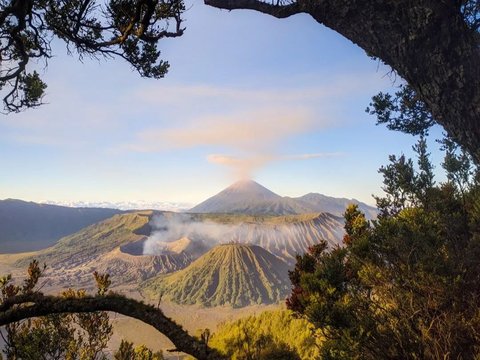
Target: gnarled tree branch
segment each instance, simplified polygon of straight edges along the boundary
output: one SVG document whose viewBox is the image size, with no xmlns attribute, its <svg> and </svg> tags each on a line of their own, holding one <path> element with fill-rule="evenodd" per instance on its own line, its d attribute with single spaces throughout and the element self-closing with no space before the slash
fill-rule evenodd
<svg viewBox="0 0 480 360">
<path fill-rule="evenodd" d="M 269 3 L 261 1 L 255 0 L 205 0 L 205 4 L 222 9 L 230 10 L 241 9 L 246 9 L 253 10 L 279 18 L 284 18 L 300 13 L 304 12 L 298 2 L 294 2 L 286 5 Z"/>
<path fill-rule="evenodd" d="M 298 0 L 288 5 L 277 5 L 273 2 L 266 2 L 255 0 L 204 0 L 205 4 L 226 10 L 241 9 L 251 9 L 280 18 L 300 13 L 308 13 L 318 22 L 338 32 L 362 48 L 370 55 L 381 59 L 407 81 L 427 106 L 438 123 L 480 163 L 480 40 L 478 29 L 480 8 L 477 0 L 457 1 L 419 0 L 415 1 L 405 0 Z"/>
<path fill-rule="evenodd" d="M 110 294 L 103 296 L 88 296 L 80 298 L 73 298 L 53 296 L 46 296 L 40 293 L 29 293 L 10 297 L 0 305 L 0 326 L 2 326 L 25 319 L 53 314 L 70 313 L 79 313 L 101 311 L 109 311 L 132 317 L 152 326 L 170 339 L 176 347 L 176 350 L 189 354 L 201 360 L 216 360 L 225 359 L 216 351 L 210 348 L 204 343 L 191 336 L 171 319 L 164 315 L 162 311 L 150 305 L 115 294 Z"/>
<path fill-rule="evenodd" d="M 118 56 L 126 60 L 142 77 L 162 78 L 168 70 L 168 63 L 160 59 L 158 43 L 161 39 L 181 36 L 184 31 L 182 24 L 182 15 L 184 8 L 182 0 L 113 0 L 109 1 L 87 0 L 70 1 L 66 0 L 5 0 L 0 3 L 0 95 L 3 90 L 3 100 L 5 112 L 16 112 L 41 105 L 46 84 L 42 81 L 37 73 L 28 73 L 28 65 L 31 59 L 46 60 L 51 57 L 50 41 L 56 37 L 66 42 L 68 50 L 75 49 L 81 58 L 85 55 L 96 57 L 111 57 Z"/>
</svg>

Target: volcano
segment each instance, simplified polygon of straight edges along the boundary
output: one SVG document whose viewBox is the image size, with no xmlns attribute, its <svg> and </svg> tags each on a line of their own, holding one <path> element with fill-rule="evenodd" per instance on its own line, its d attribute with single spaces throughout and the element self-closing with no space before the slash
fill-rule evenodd
<svg viewBox="0 0 480 360">
<path fill-rule="evenodd" d="M 283 197 L 252 180 L 243 180 L 237 182 L 215 195 L 189 210 L 189 212 L 196 213 L 241 214 L 256 215 L 288 215 L 314 213 L 325 212 L 338 216 L 342 216 L 349 203 L 357 204 L 369 219 L 376 217 L 377 210 L 373 207 L 353 199 L 338 198 L 326 196 L 321 194 L 311 193 L 297 198 Z"/>
<path fill-rule="evenodd" d="M 159 276 L 147 282 L 144 288 L 148 295 L 157 298 L 159 294 L 164 294 L 173 301 L 180 304 L 200 304 L 204 306 L 212 306 L 229 305 L 235 307 L 241 307 L 249 305 L 274 303 L 284 300 L 290 289 L 290 284 L 288 278 L 288 266 L 282 261 L 266 250 L 258 246 L 232 243 L 216 246 L 191 264 L 187 268 L 167 276 Z"/>
</svg>

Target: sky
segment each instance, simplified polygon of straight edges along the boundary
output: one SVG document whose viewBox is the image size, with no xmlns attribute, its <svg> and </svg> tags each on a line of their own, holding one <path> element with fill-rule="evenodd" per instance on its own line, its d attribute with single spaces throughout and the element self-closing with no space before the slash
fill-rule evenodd
<svg viewBox="0 0 480 360">
<path fill-rule="evenodd" d="M 142 79 L 122 59 L 108 60 L 79 59 L 67 55 L 64 44 L 54 43 L 55 56 L 41 71 L 48 85 L 46 105 L 17 114 L 0 115 L 0 199 L 13 198 L 34 201 L 161 201 L 199 203 L 239 179 L 251 178 L 280 195 L 297 197 L 314 191 L 330 196 L 354 198 L 373 205 L 372 194 L 381 194 L 381 177 L 376 170 L 388 162 L 388 154 L 410 153 L 415 138 L 376 126 L 374 117 L 364 113 L 371 97 L 380 91 L 393 91 L 400 82 L 389 77 L 389 68 L 369 58 L 362 49 L 303 14 L 280 20 L 251 11 L 224 11 L 208 7 L 199 0 L 188 4 L 184 15 L 186 30 L 181 38 L 161 40 L 162 58 L 170 63 L 170 71 L 163 80 Z M 441 161 L 434 145 L 431 149 L 435 161 Z"/>
</svg>

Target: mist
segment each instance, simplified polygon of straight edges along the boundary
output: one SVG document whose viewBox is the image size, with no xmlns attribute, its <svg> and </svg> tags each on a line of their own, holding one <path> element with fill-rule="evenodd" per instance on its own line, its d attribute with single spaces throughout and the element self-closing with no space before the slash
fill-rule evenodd
<svg viewBox="0 0 480 360">
<path fill-rule="evenodd" d="M 264 248 L 291 265 L 295 263 L 295 255 L 304 253 L 311 246 L 324 239 L 332 246 L 340 245 L 343 237 L 343 223 L 333 218 L 328 219 L 322 218 L 313 218 L 309 220 L 291 223 L 280 222 L 276 223 L 249 220 L 232 224 L 225 224 L 206 219 L 202 219 L 192 214 L 165 213 L 153 217 L 150 223 L 153 229 L 151 236 L 143 243 L 143 255 L 162 255 L 187 250 L 187 252 L 195 256 L 199 256 L 218 244 L 237 243 L 256 245 Z M 190 239 L 182 244 L 177 241 L 183 238 Z"/>
<path fill-rule="evenodd" d="M 143 252 L 144 255 L 160 255 L 169 252 L 170 247 L 168 245 L 175 241 L 186 237 L 196 244 L 205 247 L 210 248 L 218 244 L 226 243 L 233 240 L 235 231 L 240 227 L 238 224 L 226 225 L 207 220 L 205 221 L 196 220 L 192 215 L 186 214 L 168 214 L 169 216 L 164 214 L 154 216 L 150 222 L 153 230 L 151 234 L 144 243 Z"/>
</svg>

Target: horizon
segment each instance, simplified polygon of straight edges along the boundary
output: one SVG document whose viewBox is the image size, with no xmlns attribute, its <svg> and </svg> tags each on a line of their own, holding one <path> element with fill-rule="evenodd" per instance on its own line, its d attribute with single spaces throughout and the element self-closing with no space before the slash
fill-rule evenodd
<svg viewBox="0 0 480 360">
<path fill-rule="evenodd" d="M 244 182 L 252 182 L 283 198 L 296 198 L 310 194 L 318 194 L 333 198 L 359 201 L 370 206 L 377 207 L 374 203 L 363 202 L 358 199 L 339 196 L 333 196 L 319 192 L 307 192 L 297 196 L 286 195 L 277 193 L 266 186 L 253 179 L 242 179 L 234 182 L 197 203 L 192 203 L 177 201 L 148 200 L 144 199 L 134 199 L 121 201 L 95 200 L 78 200 L 72 199 L 68 200 L 58 201 L 47 199 L 37 200 L 13 198 L 2 198 L 0 201 L 11 200 L 17 200 L 27 202 L 32 202 L 40 204 L 72 207 L 79 208 L 83 207 L 88 208 L 96 207 L 105 208 L 112 206 L 121 206 L 119 207 L 112 207 L 121 210 L 145 210 L 148 208 L 128 207 L 143 204 L 147 206 L 155 205 L 164 207 L 152 208 L 152 210 L 177 211 L 184 211 L 194 207 L 229 188 Z"/>
<path fill-rule="evenodd" d="M 55 55 L 44 75 L 48 84 L 45 106 L 17 114 L 0 117 L 0 165 L 4 171 L 0 180 L 0 198 L 15 198 L 38 202 L 44 200 L 61 202 L 74 201 L 96 202 L 155 201 L 197 204 L 242 177 L 249 176 L 282 196 L 297 197 L 310 192 L 374 203 L 372 196 L 381 194 L 381 177 L 376 170 L 388 162 L 388 154 L 412 154 L 413 137 L 376 126 L 374 117 L 364 113 L 372 96 L 381 91 L 392 91 L 398 84 L 387 76 L 389 69 L 368 57 L 360 48 L 304 15 L 280 20 L 245 11 L 223 12 L 196 2 L 187 4 L 187 30 L 181 38 L 161 42 L 162 58 L 170 62 L 170 71 L 163 80 L 142 79 L 120 60 L 106 62 L 84 59 L 83 63 L 65 53 L 65 49 L 56 42 L 52 44 Z M 440 164 L 440 154 L 433 140 L 429 140 L 433 163 Z M 442 130 L 436 126 L 429 138 L 434 139 Z"/>
</svg>

